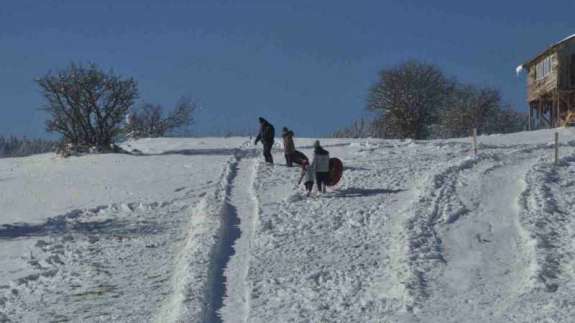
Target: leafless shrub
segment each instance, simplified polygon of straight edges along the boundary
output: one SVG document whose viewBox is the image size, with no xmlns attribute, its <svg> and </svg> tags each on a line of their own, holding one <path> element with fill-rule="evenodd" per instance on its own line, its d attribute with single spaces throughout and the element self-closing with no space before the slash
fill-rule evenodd
<svg viewBox="0 0 575 323">
<path fill-rule="evenodd" d="M 433 137 L 438 138 L 464 137 L 470 135 L 471 129 L 475 128 L 480 134 L 499 133 L 505 133 L 523 130 L 525 124 L 523 114 L 512 110 L 510 107 L 502 102 L 501 95 L 497 89 L 491 88 L 480 88 L 475 86 L 463 84 L 459 84 L 449 97 L 445 106 L 441 109 L 437 126 Z"/>
<path fill-rule="evenodd" d="M 68 68 L 56 73 L 49 73 L 37 81 L 46 100 L 44 109 L 49 115 L 47 126 L 47 131 L 60 133 L 63 137 L 63 142 L 74 147 L 94 147 L 98 151 L 108 151 L 112 149 L 112 145 L 121 133 L 122 124 L 128 111 L 133 105 L 138 93 L 135 81 L 131 78 L 125 79 L 111 72 L 106 73 L 93 64 L 86 67 L 72 63 Z"/>
<path fill-rule="evenodd" d="M 156 137 L 160 137 L 175 133 L 176 131 L 188 128 L 194 123 L 194 114 L 198 108 L 197 104 L 193 102 L 190 98 L 181 98 L 176 105 L 175 109 L 166 116 L 164 116 L 164 111 L 163 106 L 151 104 L 145 104 L 135 109 L 130 113 L 126 127 L 127 136 L 131 138 Z"/>
</svg>

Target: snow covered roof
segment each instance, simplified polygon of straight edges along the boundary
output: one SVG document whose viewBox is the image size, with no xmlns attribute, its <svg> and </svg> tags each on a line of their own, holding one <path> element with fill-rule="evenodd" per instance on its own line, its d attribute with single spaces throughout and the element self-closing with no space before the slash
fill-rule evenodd
<svg viewBox="0 0 575 323">
<path fill-rule="evenodd" d="M 563 39 L 554 45 L 556 45 L 562 43 L 565 41 L 569 40 L 575 37 L 575 34 L 573 34 Z"/>
<path fill-rule="evenodd" d="M 516 72 L 517 74 L 521 73 L 524 68 L 526 68 L 541 57 L 556 49 L 559 46 L 566 42 L 571 40 L 575 38 L 575 34 L 569 35 L 571 36 L 566 37 L 558 42 L 555 43 L 528 61 L 516 67 Z"/>
</svg>

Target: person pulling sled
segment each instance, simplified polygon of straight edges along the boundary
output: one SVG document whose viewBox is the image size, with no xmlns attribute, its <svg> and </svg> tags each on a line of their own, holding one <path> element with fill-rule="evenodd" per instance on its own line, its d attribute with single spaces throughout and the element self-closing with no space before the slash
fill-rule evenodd
<svg viewBox="0 0 575 323">
<path fill-rule="evenodd" d="M 294 163 L 303 166 L 304 162 L 310 163 L 306 155 L 296 150 L 293 138 L 294 136 L 294 132 L 286 127 L 283 127 L 282 136 L 283 140 L 284 152 L 287 166 L 292 167 Z"/>
<path fill-rule="evenodd" d="M 295 145 L 293 139 L 294 133 L 286 127 L 283 127 L 282 133 L 284 152 L 287 167 L 292 167 L 293 165 L 292 156 L 295 151 Z"/>
</svg>

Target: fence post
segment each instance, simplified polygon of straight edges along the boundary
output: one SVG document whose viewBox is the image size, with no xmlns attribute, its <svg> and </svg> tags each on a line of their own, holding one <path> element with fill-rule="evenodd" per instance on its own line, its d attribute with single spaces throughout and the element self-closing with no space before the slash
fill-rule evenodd
<svg viewBox="0 0 575 323">
<path fill-rule="evenodd" d="M 478 151 L 477 142 L 477 128 L 473 128 L 473 142 L 474 156 L 477 156 Z"/>
<path fill-rule="evenodd" d="M 559 133 L 557 132 L 555 132 L 555 165 L 557 165 L 559 161 Z"/>
</svg>

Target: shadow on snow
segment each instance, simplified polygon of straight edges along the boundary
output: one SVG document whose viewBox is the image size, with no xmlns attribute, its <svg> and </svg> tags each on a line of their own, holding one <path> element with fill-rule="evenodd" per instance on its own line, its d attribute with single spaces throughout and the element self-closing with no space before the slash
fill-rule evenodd
<svg viewBox="0 0 575 323">
<path fill-rule="evenodd" d="M 145 153 L 139 154 L 136 156 L 148 156 L 171 155 L 181 155 L 190 156 L 201 155 L 220 156 L 233 155 L 237 152 L 236 148 L 224 148 L 220 149 L 189 149 L 173 150 L 167 151 L 160 153 L 147 154 Z"/>
<path fill-rule="evenodd" d="M 32 237 L 67 234 L 71 233 L 90 234 L 101 234 L 125 236 L 130 235 L 153 234 L 159 234 L 165 230 L 157 223 L 152 221 L 124 221 L 116 219 L 107 219 L 99 221 L 77 221 L 78 218 L 85 214 L 83 210 L 75 210 L 69 213 L 51 218 L 42 223 L 35 224 L 23 223 L 5 224 L 0 226 L 0 240 L 13 239 L 23 237 Z"/>
<path fill-rule="evenodd" d="M 364 197 L 377 195 L 382 194 L 387 194 L 398 193 L 406 190 L 402 189 L 371 189 L 351 187 L 341 190 L 335 191 L 333 195 L 335 197 Z"/>
</svg>

